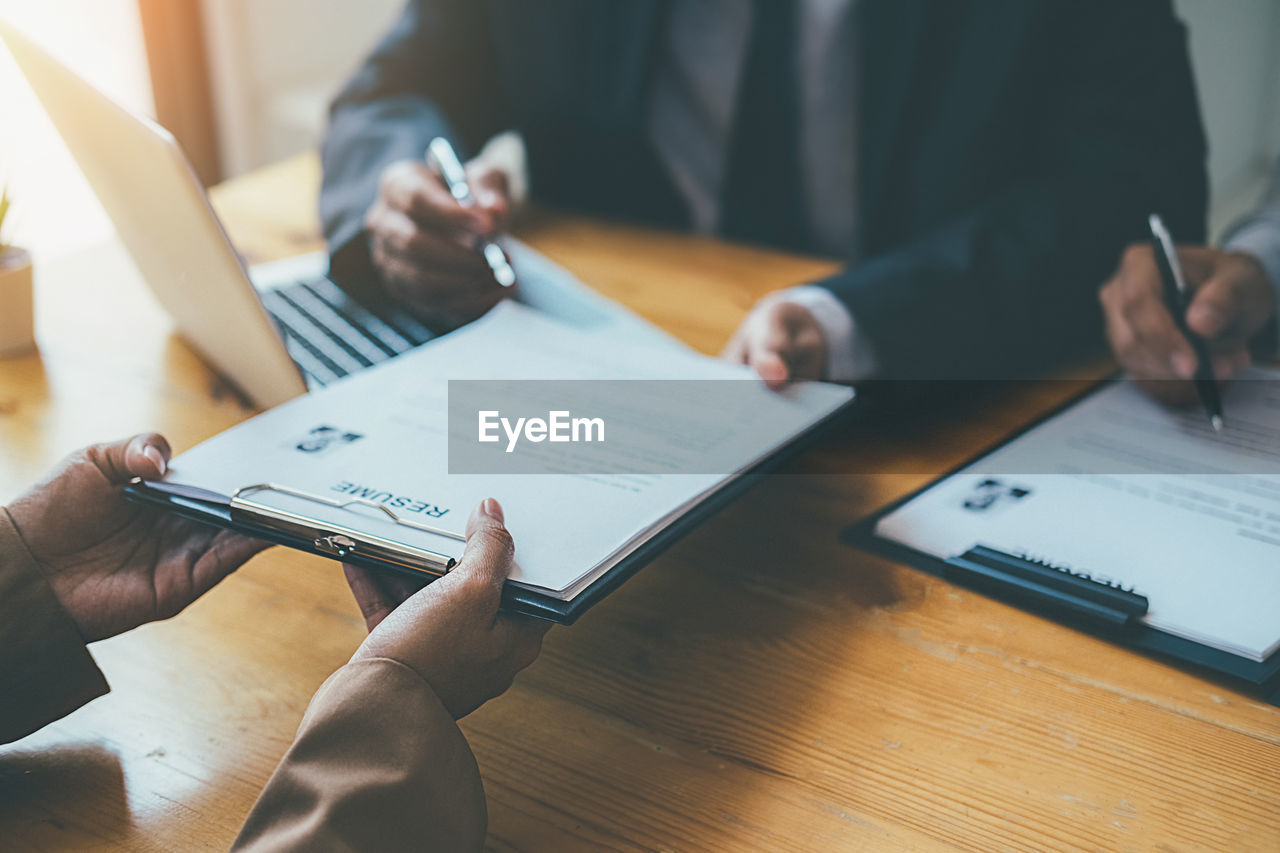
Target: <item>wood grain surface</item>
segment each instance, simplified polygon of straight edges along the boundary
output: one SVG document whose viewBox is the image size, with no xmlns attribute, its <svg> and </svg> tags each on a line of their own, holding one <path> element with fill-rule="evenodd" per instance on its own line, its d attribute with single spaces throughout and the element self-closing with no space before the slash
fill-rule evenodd
<svg viewBox="0 0 1280 853">
<path fill-rule="evenodd" d="M 486 782 L 493 850 L 1280 850 L 1280 711 L 1215 684 L 837 543 L 839 529 L 968 456 L 1062 400 L 1077 384 L 1048 382 L 933 413 L 870 419 L 825 442 L 704 525 L 572 626 L 551 631 L 541 658 L 506 694 L 463 721 Z M 114 692 L 30 738 L 0 750 L 0 850 L 213 850 L 226 848 L 287 744 L 313 691 L 355 648 L 365 632 L 335 563 L 277 549 L 258 558 L 180 616 L 93 646 Z M 108 245 L 37 269 L 40 354 L 0 363 L 0 501 L 9 500 L 65 453 L 84 443 L 160 428 L 182 450 L 250 416 L 175 336 L 119 246 Z M 715 353 L 758 295 L 820 275 L 832 265 L 683 236 L 544 213 L 523 226 L 520 235 L 590 283 L 707 353 Z M 308 156 L 222 186 L 214 200 L 241 252 L 256 262 L 318 248 L 316 160 Z"/>
</svg>

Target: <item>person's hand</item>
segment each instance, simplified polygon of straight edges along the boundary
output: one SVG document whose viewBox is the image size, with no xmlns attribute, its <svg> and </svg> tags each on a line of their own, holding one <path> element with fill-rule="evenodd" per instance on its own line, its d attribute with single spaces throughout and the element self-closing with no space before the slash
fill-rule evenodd
<svg viewBox="0 0 1280 853">
<path fill-rule="evenodd" d="M 459 205 L 442 178 L 421 161 L 403 160 L 388 166 L 381 176 L 379 196 L 366 215 L 365 225 L 369 238 L 372 259 L 389 293 L 436 331 L 449 331 L 483 315 L 509 293 L 496 282 L 492 272 L 476 246 L 505 229 L 511 210 L 506 172 L 491 166 L 467 165 L 467 174 L 477 205 L 468 209 Z"/>
<path fill-rule="evenodd" d="M 467 544 L 459 562 L 449 573 L 426 586 L 404 578 L 345 565 L 346 577 L 371 633 L 351 659 L 389 658 L 412 668 L 429 684 L 456 720 L 507 690 L 516 674 L 535 660 L 550 622 L 499 612 L 502 589 L 512 565 L 514 546 L 498 502 L 489 498 L 474 509 L 466 528 Z"/>
<path fill-rule="evenodd" d="M 766 296 L 749 313 L 731 339 L 722 354 L 723 359 L 752 366 L 770 388 L 777 389 L 790 381 L 822 379 L 827 361 L 827 341 L 819 323 L 808 309 L 792 302 Z"/>
<path fill-rule="evenodd" d="M 52 475 L 7 507 L 18 531 L 46 576 L 58 600 L 70 615 L 86 643 L 106 638 L 147 623 L 176 615 L 268 544 L 127 501 L 121 489 L 135 477 L 152 480 L 164 476 L 171 450 L 163 436 L 149 434 L 110 444 L 95 445 L 71 455 Z"/>
<path fill-rule="evenodd" d="M 1196 355 L 1166 307 L 1160 276 L 1151 246 L 1137 243 L 1126 250 L 1116 272 L 1100 291 L 1108 338 L 1120 365 L 1151 395 L 1170 403 L 1189 404 L 1197 399 L 1191 381 L 1196 371 Z M 1185 317 L 1189 328 L 1205 340 L 1212 357 L 1215 376 L 1226 381 L 1249 365 L 1248 341 L 1261 331 L 1276 311 L 1275 293 L 1258 261 L 1250 255 L 1202 247 L 1177 249 L 1186 280 L 1194 295 Z"/>
</svg>

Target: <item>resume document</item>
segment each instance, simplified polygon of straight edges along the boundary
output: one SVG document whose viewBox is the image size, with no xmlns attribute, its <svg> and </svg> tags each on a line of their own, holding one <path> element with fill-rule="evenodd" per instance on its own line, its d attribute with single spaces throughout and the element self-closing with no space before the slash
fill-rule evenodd
<svg viewBox="0 0 1280 853">
<path fill-rule="evenodd" d="M 638 321 L 611 315 L 604 303 L 578 307 L 605 319 L 572 325 L 523 305 L 505 301 L 478 321 L 402 356 L 271 410 L 174 458 L 165 486 L 230 497 L 239 489 L 256 484 L 277 484 L 304 494 L 361 501 L 346 507 L 328 506 L 285 492 L 257 492 L 255 502 L 453 557 L 462 555 L 461 535 L 472 507 L 488 496 L 500 500 L 517 548 L 513 582 L 562 601 L 571 599 L 684 512 L 844 406 L 853 390 L 819 383 L 798 384 L 782 393 L 769 392 L 746 368 L 699 355 Z M 541 425 L 522 422 L 519 445 L 537 449 L 543 473 L 483 474 L 450 472 L 449 441 L 478 440 L 474 413 L 466 435 L 450 435 L 449 408 L 450 380 L 564 380 L 574 389 L 572 413 L 624 413 L 626 424 L 604 417 L 598 431 L 588 416 L 579 420 L 601 455 L 591 470 L 558 469 L 552 443 L 538 441 L 559 425 L 572 437 L 575 421 L 550 412 Z M 615 430 L 649 435 L 660 447 L 646 449 L 646 466 L 607 458 Z M 733 411 L 698 402 L 683 381 L 734 382 Z M 498 441 L 483 446 L 503 458 L 509 445 L 497 413 L 491 418 Z M 713 445 L 717 455 L 716 473 L 689 473 L 708 470 L 698 457 Z M 409 528 L 386 515 L 380 507 L 420 526 Z"/>
</svg>

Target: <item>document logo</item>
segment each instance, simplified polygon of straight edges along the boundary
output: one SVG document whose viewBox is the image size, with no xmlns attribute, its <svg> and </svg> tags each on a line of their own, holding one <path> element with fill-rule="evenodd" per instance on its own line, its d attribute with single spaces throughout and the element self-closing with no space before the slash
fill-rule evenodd
<svg viewBox="0 0 1280 853">
<path fill-rule="evenodd" d="M 315 457 L 324 457 L 363 438 L 363 434 L 347 431 L 336 427 L 325 425 L 314 427 L 306 434 L 295 441 L 290 442 L 288 446 L 297 451 Z"/>
<path fill-rule="evenodd" d="M 998 479 L 988 478 L 978 482 L 971 493 L 964 499 L 963 508 L 975 512 L 987 512 L 1016 504 L 1030 495 L 1032 490 L 1021 486 L 1007 484 Z"/>
</svg>

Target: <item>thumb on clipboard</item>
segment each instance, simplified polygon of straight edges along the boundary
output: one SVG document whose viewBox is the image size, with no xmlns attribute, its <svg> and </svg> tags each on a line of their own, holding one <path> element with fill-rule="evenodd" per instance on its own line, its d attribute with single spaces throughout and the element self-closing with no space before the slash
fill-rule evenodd
<svg viewBox="0 0 1280 853">
<path fill-rule="evenodd" d="M 371 633 L 351 659 L 377 658 L 391 659 L 413 670 L 428 683 L 452 716 L 457 720 L 508 689 L 516 674 L 535 661 L 550 622 L 500 612 L 502 587 L 511 571 L 515 543 L 506 528 L 503 510 L 496 500 L 489 498 L 477 505 L 467 522 L 467 545 L 457 567 L 428 586 L 405 578 L 344 564 L 346 576 Z"/>
</svg>

